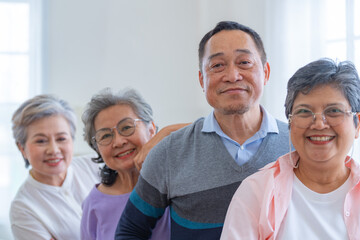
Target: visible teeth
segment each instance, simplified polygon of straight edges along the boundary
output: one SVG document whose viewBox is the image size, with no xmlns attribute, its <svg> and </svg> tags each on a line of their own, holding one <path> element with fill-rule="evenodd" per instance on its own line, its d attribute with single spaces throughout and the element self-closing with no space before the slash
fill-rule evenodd
<svg viewBox="0 0 360 240">
<path fill-rule="evenodd" d="M 47 160 L 47 162 L 52 163 L 56 163 L 60 161 L 62 159 L 56 159 L 54 160 Z"/>
<path fill-rule="evenodd" d="M 324 136 L 320 137 L 310 137 L 311 140 L 316 141 L 328 141 L 332 139 L 334 137 L 327 136 Z"/>
<path fill-rule="evenodd" d="M 127 151 L 121 154 L 117 155 L 117 157 L 121 157 L 126 155 L 136 150 L 134 149 Z"/>
</svg>

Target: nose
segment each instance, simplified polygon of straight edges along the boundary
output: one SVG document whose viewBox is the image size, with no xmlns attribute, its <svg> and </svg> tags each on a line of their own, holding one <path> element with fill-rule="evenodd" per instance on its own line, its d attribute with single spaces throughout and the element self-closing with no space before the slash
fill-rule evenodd
<svg viewBox="0 0 360 240">
<path fill-rule="evenodd" d="M 321 113 L 316 113 L 315 112 L 313 121 L 311 125 L 311 129 L 321 129 L 328 128 L 329 126 L 324 115 Z"/>
<path fill-rule="evenodd" d="M 231 82 L 235 82 L 239 81 L 243 79 L 241 72 L 241 70 L 234 64 L 230 64 L 227 68 L 226 77 L 226 81 Z"/>
<path fill-rule="evenodd" d="M 114 132 L 114 136 L 113 140 L 112 145 L 114 148 L 117 147 L 121 147 L 127 143 L 128 141 L 127 137 L 125 137 L 121 135 L 115 130 Z"/>
<path fill-rule="evenodd" d="M 60 152 L 60 148 L 56 142 L 55 140 L 50 140 L 49 143 L 47 150 L 47 153 L 50 154 L 56 154 Z"/>
</svg>

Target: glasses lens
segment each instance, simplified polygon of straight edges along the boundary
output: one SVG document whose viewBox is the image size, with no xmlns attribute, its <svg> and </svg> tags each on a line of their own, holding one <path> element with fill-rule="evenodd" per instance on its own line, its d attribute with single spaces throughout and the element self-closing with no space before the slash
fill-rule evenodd
<svg viewBox="0 0 360 240">
<path fill-rule="evenodd" d="M 330 126 L 336 126 L 342 123 L 343 122 L 345 117 L 348 112 L 343 108 L 339 107 L 332 107 L 325 109 L 323 113 L 327 122 Z"/>
<path fill-rule="evenodd" d="M 124 136 L 128 136 L 132 135 L 135 131 L 135 120 L 130 118 L 126 118 L 126 119 L 120 121 L 117 126 L 117 129 L 120 135 Z"/>
<path fill-rule="evenodd" d="M 323 122 L 331 126 L 336 126 L 340 124 L 344 121 L 345 117 L 349 112 L 344 110 L 346 109 L 341 106 L 333 106 L 335 107 L 330 107 L 325 109 L 322 114 L 318 113 L 314 114 L 311 110 L 307 109 L 297 109 L 291 116 L 291 123 L 300 128 L 306 128 L 310 127 L 313 123 L 316 115 L 316 118 L 321 117 L 321 119 L 326 122 Z"/>
<path fill-rule="evenodd" d="M 291 123 L 300 128 L 306 128 L 310 126 L 313 121 L 313 114 L 310 110 L 306 109 L 296 109 L 294 113 L 292 114 L 291 119 Z"/>
<path fill-rule="evenodd" d="M 111 129 L 102 129 L 98 131 L 97 131 L 95 135 L 95 139 L 98 144 L 102 145 L 106 145 L 110 144 L 113 138 L 113 131 L 112 133 Z"/>
</svg>

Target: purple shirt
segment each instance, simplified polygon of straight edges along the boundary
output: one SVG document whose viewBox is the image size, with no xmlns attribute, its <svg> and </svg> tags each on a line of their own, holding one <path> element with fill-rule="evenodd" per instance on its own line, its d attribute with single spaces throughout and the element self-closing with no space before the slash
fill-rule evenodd
<svg viewBox="0 0 360 240">
<path fill-rule="evenodd" d="M 81 223 L 81 239 L 85 240 L 99 239 L 103 240 L 114 239 L 116 227 L 123 211 L 129 198 L 130 193 L 119 195 L 111 195 L 102 193 L 98 189 L 96 184 L 82 204 L 83 212 Z M 164 214 L 157 224 L 153 231 L 151 239 L 158 240 L 165 240 L 170 239 L 170 219 L 168 207 Z"/>
</svg>

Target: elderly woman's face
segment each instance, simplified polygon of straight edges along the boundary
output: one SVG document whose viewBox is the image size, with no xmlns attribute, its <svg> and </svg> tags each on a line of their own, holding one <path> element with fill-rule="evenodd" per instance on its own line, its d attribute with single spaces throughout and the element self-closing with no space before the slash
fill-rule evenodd
<svg viewBox="0 0 360 240">
<path fill-rule="evenodd" d="M 46 117 L 35 121 L 27 127 L 27 138 L 24 147 L 19 146 L 20 149 L 24 157 L 29 160 L 30 164 L 32 167 L 31 173 L 36 180 L 51 185 L 61 185 L 66 175 L 67 169 L 72 160 L 73 150 L 73 140 L 71 136 L 70 126 L 67 120 L 63 117 L 59 115 L 54 116 Z"/>
<path fill-rule="evenodd" d="M 124 171 L 133 170 L 135 166 L 133 160 L 142 146 L 152 138 L 155 134 L 155 127 L 153 124 L 147 125 L 141 121 L 137 121 L 136 124 L 134 133 L 129 136 L 121 136 L 116 129 L 113 129 L 114 136 L 111 142 L 107 145 L 97 144 L 100 155 L 108 167 L 119 172 Z M 94 121 L 95 131 L 97 132 L 101 129 L 108 128 L 112 128 L 118 124 L 121 121 L 127 118 L 135 119 L 139 119 L 130 106 L 122 104 L 123 105 L 115 105 L 102 110 L 96 117 Z M 128 127 L 124 126 L 119 130 L 127 131 Z"/>
<path fill-rule="evenodd" d="M 294 146 L 300 156 L 301 163 L 322 163 L 329 162 L 338 163 L 344 160 L 352 145 L 354 140 L 359 134 L 359 127 L 355 127 L 352 114 L 343 114 L 344 118 L 340 117 L 340 121 L 335 118 L 331 119 L 332 116 L 336 116 L 340 110 L 351 111 L 351 107 L 341 91 L 331 86 L 318 86 L 306 95 L 299 93 L 294 102 L 292 113 L 293 115 L 311 112 L 321 114 L 316 114 L 316 119 L 308 126 L 300 125 L 306 121 L 299 117 L 291 123 L 291 139 Z M 328 115 L 328 121 L 322 119 L 324 115 Z M 326 114 L 320 115 L 325 112 Z"/>
</svg>

